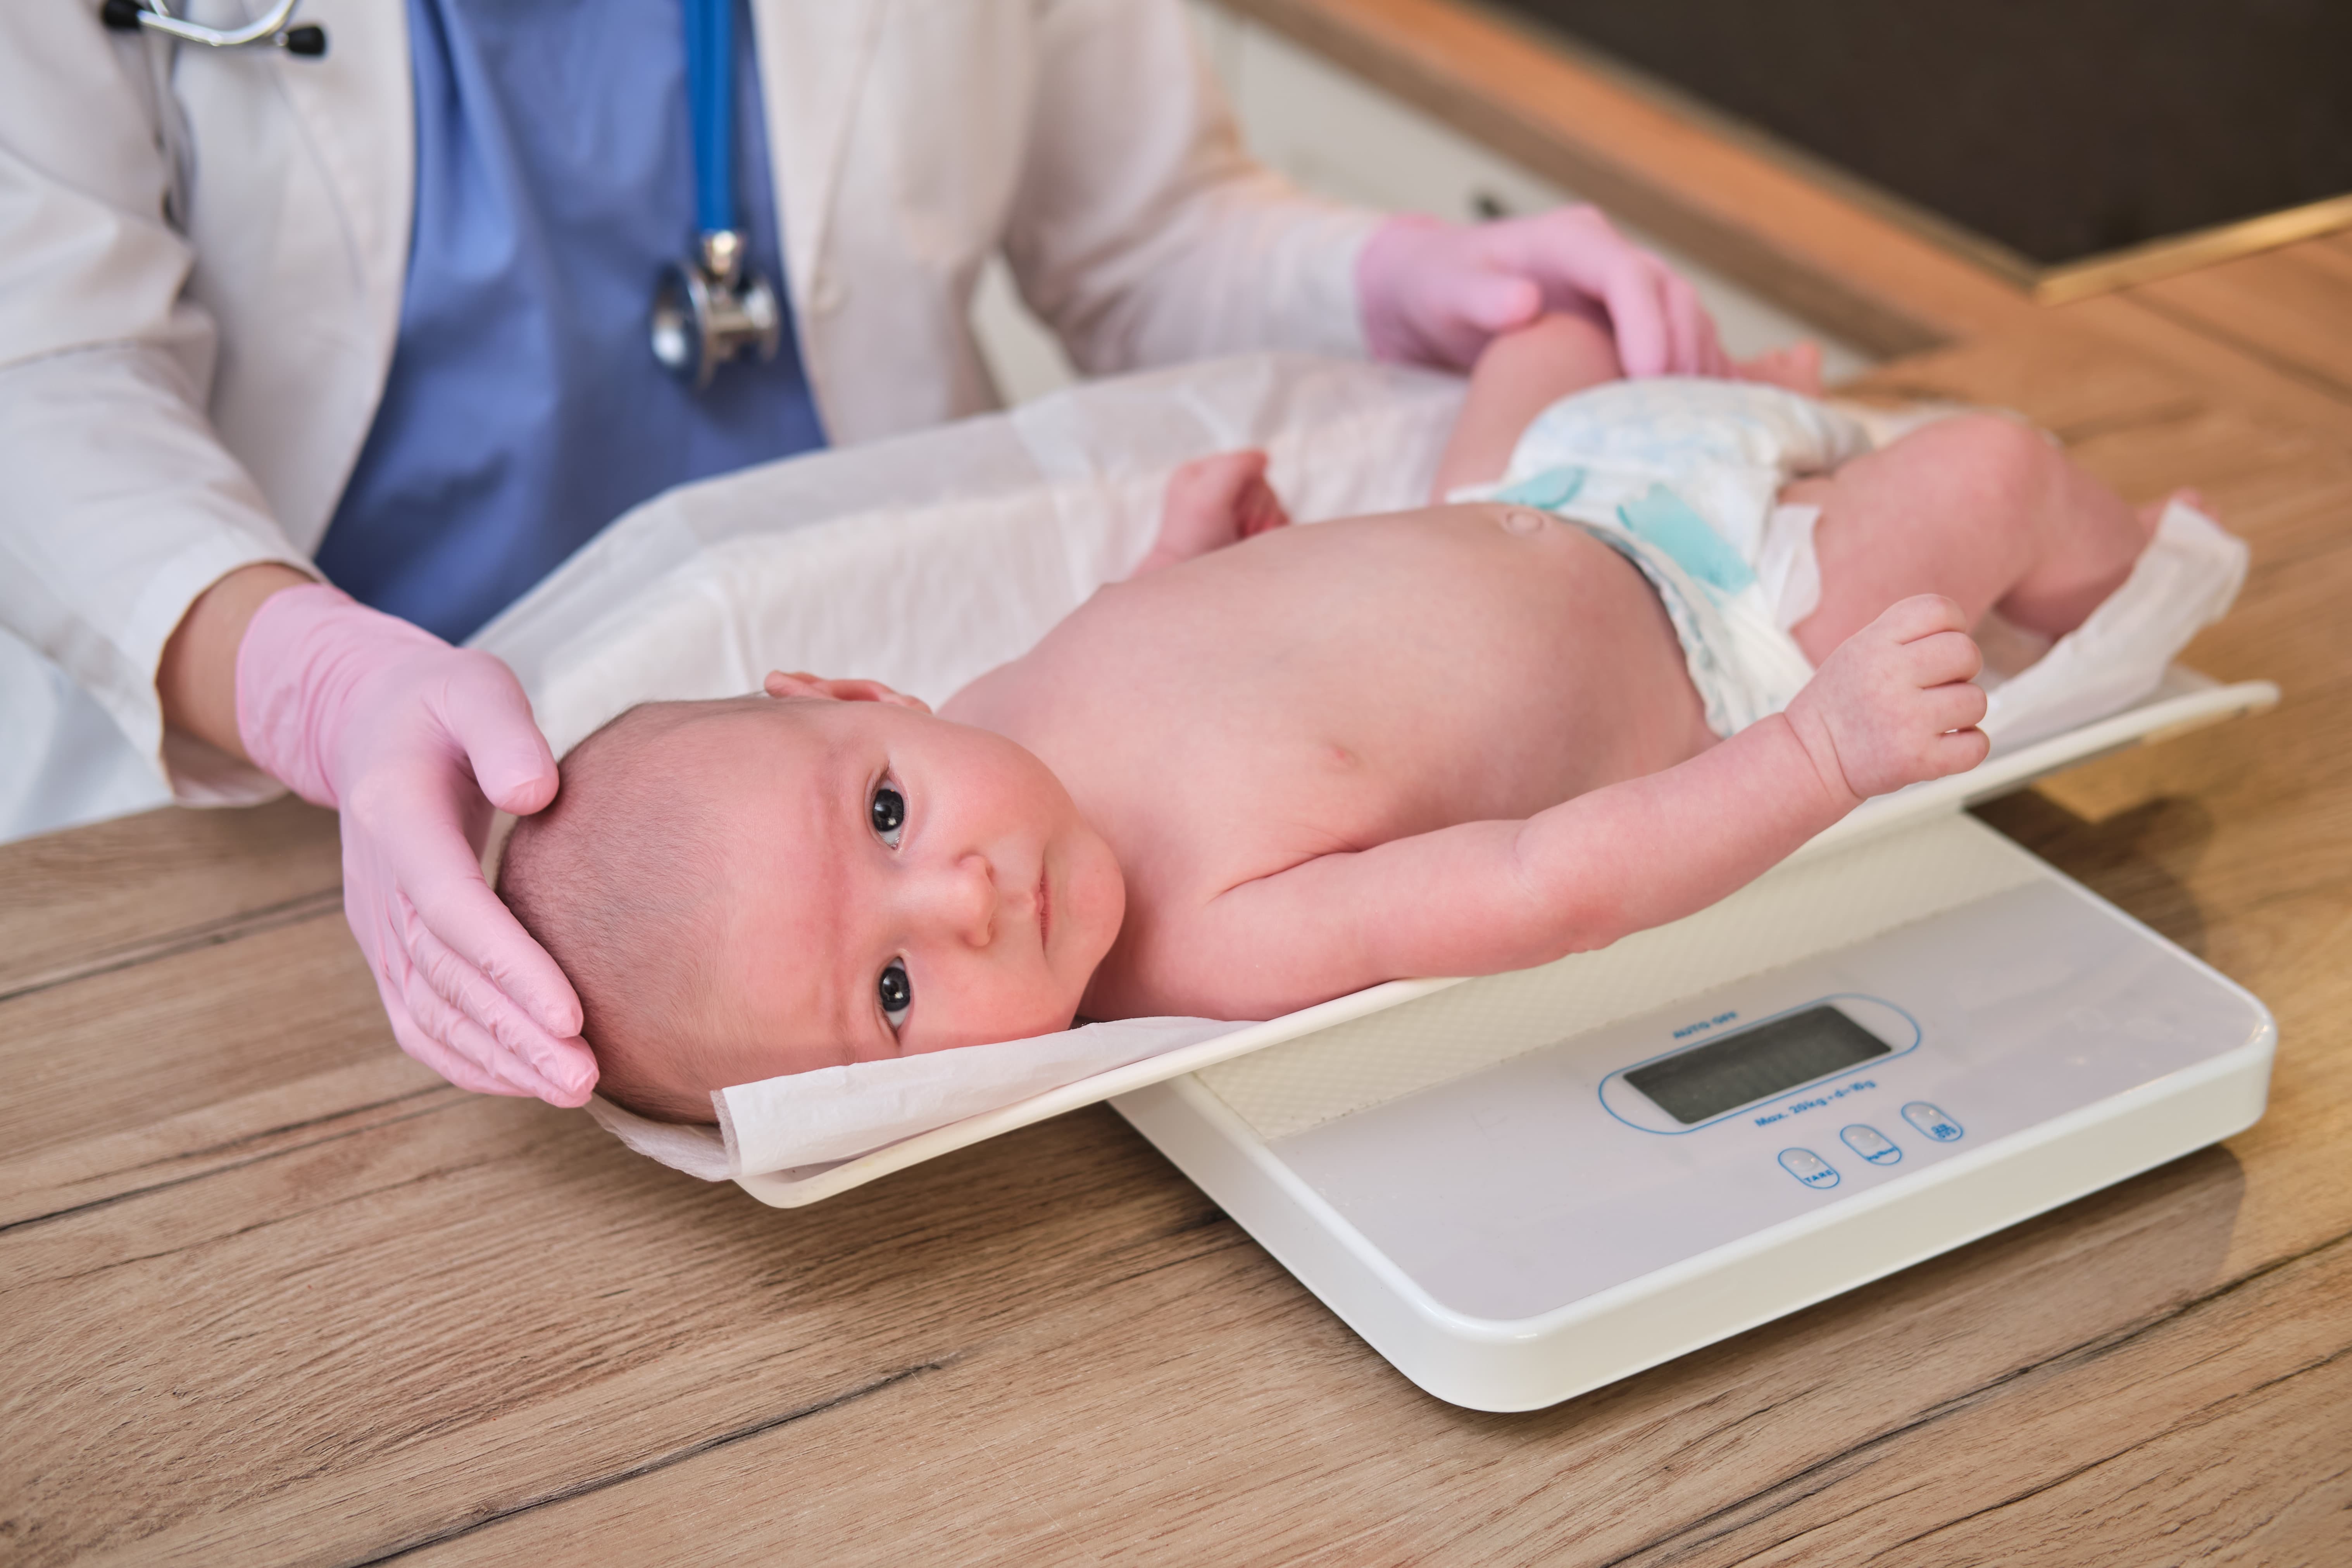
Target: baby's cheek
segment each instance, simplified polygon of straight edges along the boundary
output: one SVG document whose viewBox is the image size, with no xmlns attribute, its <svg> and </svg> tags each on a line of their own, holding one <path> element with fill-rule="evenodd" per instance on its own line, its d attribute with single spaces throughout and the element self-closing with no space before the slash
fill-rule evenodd
<svg viewBox="0 0 2352 1568">
<path fill-rule="evenodd" d="M 919 1047 L 921 1053 L 1034 1037 L 1068 1028 L 1077 1002 L 1052 975 L 1042 971 L 1034 973 L 967 976 L 958 984 L 936 976 L 930 990 L 917 996 L 916 1007 L 929 1010 Z"/>
<path fill-rule="evenodd" d="M 1004 1038 L 1023 1038 L 1057 1032 L 1070 1028 L 1079 997 L 1069 993 L 1068 988 L 1048 973 L 1025 987 L 1016 1022 L 1011 1026 L 1014 1032 L 999 1037 Z"/>
</svg>

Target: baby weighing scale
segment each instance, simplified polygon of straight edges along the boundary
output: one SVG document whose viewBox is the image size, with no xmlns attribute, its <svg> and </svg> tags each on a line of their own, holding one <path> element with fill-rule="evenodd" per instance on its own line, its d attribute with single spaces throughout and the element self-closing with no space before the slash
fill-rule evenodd
<svg viewBox="0 0 2352 1568">
<path fill-rule="evenodd" d="M 1428 1394 L 1475 1409 L 1514 1412 L 1552 1405 L 1895 1271 L 2242 1131 L 2263 1114 L 2277 1033 L 2255 996 L 1959 809 L 2057 767 L 2274 702 L 2266 684 L 2221 688 L 2178 670 L 2158 694 L 2123 714 L 1868 807 L 1741 892 L 1693 917 L 1536 970 L 1450 984 L 1417 982 L 1394 1004 L 1118 1095 L 1113 1106 L 1374 1349 Z"/>
</svg>

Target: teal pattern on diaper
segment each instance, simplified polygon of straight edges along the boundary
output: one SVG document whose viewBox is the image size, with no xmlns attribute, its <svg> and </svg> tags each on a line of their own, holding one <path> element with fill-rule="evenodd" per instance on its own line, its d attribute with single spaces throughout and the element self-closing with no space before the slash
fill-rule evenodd
<svg viewBox="0 0 2352 1568">
<path fill-rule="evenodd" d="M 1757 581 L 1750 567 L 1698 512 L 1665 486 L 1654 484 L 1643 495 L 1617 508 L 1618 519 L 1630 533 L 1673 560 L 1691 575 L 1726 595 L 1738 594 Z"/>
<path fill-rule="evenodd" d="M 1493 492 L 1490 500 L 1498 502 L 1522 505 L 1546 510 L 1555 510 L 1574 499 L 1583 487 L 1587 472 L 1580 467 L 1566 466 L 1547 469 Z"/>
</svg>

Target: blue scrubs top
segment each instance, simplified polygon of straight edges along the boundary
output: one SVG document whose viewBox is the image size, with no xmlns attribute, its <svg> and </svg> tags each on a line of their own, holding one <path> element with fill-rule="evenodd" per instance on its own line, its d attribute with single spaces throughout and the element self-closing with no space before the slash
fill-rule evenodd
<svg viewBox="0 0 2352 1568">
<path fill-rule="evenodd" d="M 673 485 L 822 446 L 825 437 L 802 369 L 789 316 L 777 359 L 730 361 L 699 395 L 659 366 L 648 347 L 647 310 L 662 267 L 687 255 L 695 232 L 693 162 L 679 0 L 407 0 L 415 92 L 416 186 L 412 248 L 394 355 L 375 421 L 316 559 L 329 578 L 361 600 L 457 641 L 482 625 L 622 511 Z M 751 263 L 782 298 L 784 280 L 747 3 L 737 0 L 737 204 Z"/>
</svg>

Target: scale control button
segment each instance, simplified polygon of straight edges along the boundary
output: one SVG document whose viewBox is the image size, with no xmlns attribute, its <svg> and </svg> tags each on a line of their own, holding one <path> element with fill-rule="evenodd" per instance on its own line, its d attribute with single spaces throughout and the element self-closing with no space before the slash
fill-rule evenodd
<svg viewBox="0 0 2352 1568">
<path fill-rule="evenodd" d="M 1900 1162 L 1903 1153 L 1900 1148 L 1875 1129 L 1865 1124 L 1855 1124 L 1845 1127 L 1841 1133 L 1842 1140 L 1856 1153 L 1873 1164 L 1890 1165 Z"/>
<path fill-rule="evenodd" d="M 1837 1171 L 1811 1151 L 1801 1148 L 1790 1148 L 1780 1152 L 1779 1162 L 1790 1174 L 1809 1187 L 1824 1190 L 1837 1185 L 1841 1180 Z"/>
<path fill-rule="evenodd" d="M 1933 1104 L 1914 1101 L 1902 1107 L 1902 1115 L 1923 1134 L 1939 1142 L 1948 1142 L 1959 1140 L 1965 1134 L 1962 1126 L 1948 1113 Z"/>
</svg>

